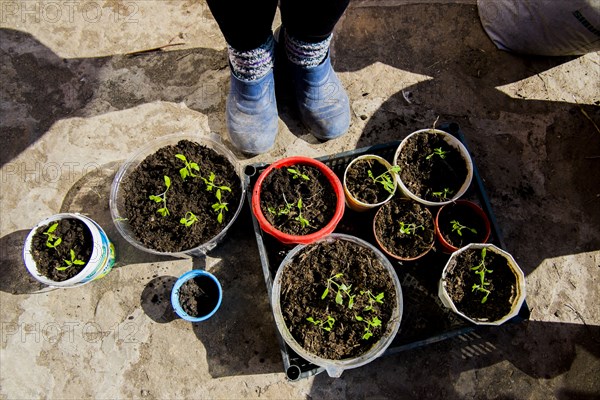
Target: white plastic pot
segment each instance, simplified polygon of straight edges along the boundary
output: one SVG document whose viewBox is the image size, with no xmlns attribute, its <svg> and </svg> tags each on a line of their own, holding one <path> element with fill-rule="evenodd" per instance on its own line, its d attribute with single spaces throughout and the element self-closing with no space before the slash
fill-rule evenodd
<svg viewBox="0 0 600 400">
<path fill-rule="evenodd" d="M 216 134 L 209 137 L 198 134 L 185 134 L 179 133 L 162 137 L 149 143 L 141 148 L 128 159 L 121 167 L 117 173 L 112 184 L 109 203 L 112 219 L 119 233 L 133 246 L 143 251 L 154 254 L 177 257 L 202 256 L 217 246 L 224 238 L 226 233 L 236 220 L 242 208 L 246 188 L 242 175 L 242 169 L 232 152 L 220 143 L 220 139 Z M 227 225 L 216 235 L 206 242 L 194 248 L 187 249 L 177 252 L 163 252 L 150 248 L 139 241 L 132 232 L 126 218 L 124 202 L 124 195 L 121 184 L 146 157 L 154 153 L 161 148 L 170 145 L 176 144 L 181 140 L 188 140 L 210 148 L 228 159 L 235 169 L 240 180 L 241 193 L 237 204 L 230 204 L 230 210 L 235 209 L 235 213 Z"/>
<path fill-rule="evenodd" d="M 467 172 L 467 176 L 464 182 L 458 191 L 454 194 L 452 198 L 445 201 L 436 202 L 420 198 L 409 190 L 400 177 L 401 174 L 396 174 L 398 184 L 404 196 L 426 205 L 431 206 L 439 206 L 448 204 L 460 198 L 468 189 L 471 183 L 473 175 L 473 165 L 472 160 L 465 146 L 460 141 L 450 134 L 444 131 L 430 128 L 431 129 L 423 129 L 413 132 L 403 139 L 397 149 L 392 163 L 397 166 L 399 156 L 407 142 L 412 136 L 427 133 L 440 135 L 447 144 L 459 151 L 466 164 Z"/>
<path fill-rule="evenodd" d="M 274 280 L 271 299 L 276 325 L 284 341 L 300 356 L 310 362 L 325 369 L 330 377 L 340 377 L 344 370 L 360 367 L 372 361 L 381 355 L 390 345 L 399 329 L 403 311 L 403 300 L 401 287 L 397 276 L 390 262 L 379 250 L 369 243 L 353 236 L 342 234 L 332 234 L 309 245 L 299 245 L 290 251 L 280 265 Z M 304 248 L 326 241 L 330 242 L 337 240 L 346 240 L 372 250 L 380 263 L 384 266 L 393 282 L 396 292 L 396 306 L 388 323 L 386 332 L 367 352 L 357 357 L 338 360 L 325 359 L 308 352 L 296 341 L 290 332 L 284 320 L 280 303 L 282 274 L 285 266 L 293 260 L 295 256 L 302 252 Z"/>
<path fill-rule="evenodd" d="M 442 275 L 438 285 L 438 296 L 443 304 L 457 314 L 471 322 L 478 325 L 491 325 L 496 326 L 500 325 L 514 317 L 519 313 L 526 296 L 526 283 L 524 274 L 514 259 L 511 254 L 499 248 L 492 244 L 470 244 L 452 253 L 442 272 Z M 493 252 L 505 258 L 509 267 L 515 275 L 517 292 L 513 300 L 510 312 L 497 321 L 485 321 L 473 319 L 458 309 L 450 297 L 446 289 L 446 276 L 453 270 L 456 265 L 456 257 L 466 250 L 479 250 L 485 247 L 489 252 Z"/>
<path fill-rule="evenodd" d="M 59 288 L 71 288 L 80 286 L 105 276 L 113 267 L 115 260 L 115 252 L 114 247 L 101 227 L 94 221 L 88 217 L 77 213 L 60 213 L 47 218 L 38 223 L 30 232 L 26 238 L 23 255 L 25 264 L 28 271 L 36 280 L 46 285 Z M 93 249 L 90 259 L 83 269 L 75 276 L 67 280 L 59 282 L 50 279 L 40 274 L 31 252 L 32 240 L 34 236 L 39 228 L 63 219 L 76 219 L 84 223 L 89 230 L 91 234 L 93 242 Z"/>
<path fill-rule="evenodd" d="M 343 179 L 343 185 L 346 202 L 351 209 L 360 212 L 366 211 L 380 206 L 390 200 L 395 195 L 397 187 L 397 180 L 396 173 L 389 171 L 393 167 L 388 161 L 381 157 L 376 155 L 367 154 L 358 157 L 351 161 L 346 168 Z M 392 193 L 387 198 L 380 202 L 372 204 L 363 202 L 352 195 L 347 187 L 347 172 L 352 166 L 352 165 L 361 160 L 374 160 L 384 166 L 389 172 L 390 176 L 394 183 L 394 188 Z"/>
</svg>

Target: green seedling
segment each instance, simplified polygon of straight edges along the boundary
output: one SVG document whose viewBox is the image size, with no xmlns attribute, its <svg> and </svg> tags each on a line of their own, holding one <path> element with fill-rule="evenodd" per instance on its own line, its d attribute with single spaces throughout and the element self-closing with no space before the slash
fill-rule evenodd
<svg viewBox="0 0 600 400">
<path fill-rule="evenodd" d="M 400 232 L 406 235 L 411 235 L 416 234 L 417 229 L 425 230 L 423 225 L 417 225 L 413 223 L 409 223 L 405 224 L 405 223 L 401 221 L 399 222 L 400 226 Z"/>
<path fill-rule="evenodd" d="M 343 273 L 339 273 L 327 279 L 327 286 L 322 295 L 320 299 L 324 299 L 328 296 L 329 291 L 333 289 L 332 286 L 334 286 L 336 290 L 335 302 L 340 305 L 343 305 L 343 299 L 344 293 L 348 299 L 348 308 L 352 309 L 354 304 L 354 300 L 356 295 L 352 295 L 351 292 L 352 285 L 348 285 L 342 281 L 341 283 L 336 282 L 335 279 L 340 279 L 343 275 Z"/>
<path fill-rule="evenodd" d="M 458 236 L 462 236 L 462 230 L 464 229 L 468 230 L 474 234 L 478 234 L 477 233 L 476 229 L 468 227 L 459 223 L 456 219 L 451 221 L 452 227 L 452 232 L 457 232 Z"/>
<path fill-rule="evenodd" d="M 307 320 L 308 321 L 320 327 L 324 330 L 330 332 L 333 327 L 335 320 L 333 317 L 329 316 L 328 315 L 327 320 L 316 320 L 312 317 L 308 317 Z"/>
<path fill-rule="evenodd" d="M 273 207 L 267 207 L 267 210 L 272 214 L 276 216 L 287 215 L 291 212 L 293 207 L 294 207 L 294 204 L 292 203 L 287 202 L 287 200 L 284 194 L 283 198 L 286 205 L 285 207 L 278 210 L 277 210 Z"/>
<path fill-rule="evenodd" d="M 58 222 L 52 224 L 43 234 L 47 236 L 46 245 L 47 247 L 56 249 L 57 246 L 61 244 L 62 240 L 63 239 L 59 237 L 54 234 L 54 233 L 58 226 Z"/>
<path fill-rule="evenodd" d="M 227 203 L 222 202 L 222 193 L 220 187 L 216 192 L 215 194 L 217 201 L 211 206 L 214 211 L 218 212 L 217 219 L 218 223 L 222 223 L 223 221 L 223 215 L 225 211 L 228 211 Z"/>
<path fill-rule="evenodd" d="M 388 170 L 376 177 L 375 177 L 371 170 L 368 170 L 368 175 L 373 181 L 382 185 L 386 191 L 393 194 L 394 186 L 394 181 L 390 173 L 398 173 L 401 169 L 399 165 L 395 165 Z"/>
<path fill-rule="evenodd" d="M 435 148 L 433 152 L 427 156 L 426 157 L 427 161 L 436 155 L 440 157 L 441 159 L 445 159 L 446 155 L 450 152 L 448 151 L 444 151 L 440 146 L 439 148 Z"/>
<path fill-rule="evenodd" d="M 480 278 L 480 283 L 472 285 L 472 291 L 476 291 L 476 290 L 485 294 L 480 303 L 483 304 L 486 302 L 491 291 L 485 287 L 490 286 L 490 282 L 485 280 L 485 274 L 494 272 L 488 269 L 485 265 L 486 249 L 487 248 L 483 247 L 481 253 L 481 262 L 476 266 L 471 268 Z"/>
<path fill-rule="evenodd" d="M 231 192 L 231 188 L 225 185 L 221 186 L 215 184 L 215 181 L 216 175 L 212 172 L 211 171 L 208 179 L 201 177 L 201 179 L 205 182 L 207 191 L 211 191 L 215 188 L 218 190 Z"/>
<path fill-rule="evenodd" d="M 442 201 L 447 200 L 453 193 L 449 188 L 445 188 L 441 191 L 432 193 L 433 196 L 438 198 Z"/>
<path fill-rule="evenodd" d="M 364 308 L 364 311 L 374 311 L 373 307 L 376 303 L 383 304 L 384 295 L 384 291 L 375 296 L 374 297 L 373 293 L 369 290 L 365 291 L 361 291 L 360 294 L 363 295 L 367 295 L 368 297 L 369 305 Z"/>
<path fill-rule="evenodd" d="M 308 227 L 311 226 L 309 221 L 302 216 L 302 198 L 299 198 L 297 205 L 299 215 L 294 218 L 294 219 L 300 223 L 302 228 Z"/>
<path fill-rule="evenodd" d="M 185 216 L 184 217 L 180 219 L 180 224 L 187 226 L 185 227 L 189 227 L 193 224 L 198 221 L 198 219 L 196 215 L 192 212 L 186 212 Z"/>
<path fill-rule="evenodd" d="M 157 203 L 161 203 L 164 205 L 156 211 L 160 214 L 160 215 L 164 217 L 171 215 L 167 207 L 167 199 L 166 195 L 171 185 L 171 181 L 169 177 L 165 175 L 164 177 L 164 181 L 166 188 L 164 192 L 158 195 L 149 195 L 149 199 Z"/>
<path fill-rule="evenodd" d="M 185 180 L 188 176 L 190 177 L 194 177 L 198 176 L 193 173 L 194 170 L 198 172 L 200 171 L 200 169 L 197 163 L 193 162 L 189 162 L 186 157 L 182 154 L 177 154 L 174 156 L 185 163 L 185 167 L 180 169 L 179 172 L 181 177 L 185 182 Z"/>
<path fill-rule="evenodd" d="M 56 267 L 55 268 L 60 271 L 65 270 L 69 268 L 74 265 L 83 265 L 86 263 L 82 260 L 77 259 L 75 253 L 73 249 L 71 249 L 70 252 L 70 260 L 63 259 L 64 263 L 65 262 L 66 266 Z"/>
<path fill-rule="evenodd" d="M 376 316 L 375 316 L 371 319 L 370 320 L 358 315 L 355 315 L 356 320 L 366 323 L 367 325 L 365 328 L 365 333 L 362 337 L 362 339 L 367 340 L 374 335 L 372 331 L 371 328 L 377 328 L 381 326 L 382 325 L 382 321 Z"/>
<path fill-rule="evenodd" d="M 287 171 L 291 174 L 292 174 L 293 179 L 301 179 L 309 181 L 310 179 L 308 175 L 304 174 L 297 170 L 292 168 L 287 168 Z"/>
</svg>

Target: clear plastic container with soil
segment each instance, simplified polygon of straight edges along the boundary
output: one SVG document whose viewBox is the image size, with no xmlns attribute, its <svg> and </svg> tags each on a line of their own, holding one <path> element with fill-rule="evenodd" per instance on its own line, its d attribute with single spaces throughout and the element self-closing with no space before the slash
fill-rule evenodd
<svg viewBox="0 0 600 400">
<path fill-rule="evenodd" d="M 449 258 L 449 254 L 444 253 L 436 241 L 432 250 L 423 257 L 415 261 L 402 262 L 388 257 L 395 269 L 401 284 L 404 301 L 404 310 L 400 328 L 391 344 L 383 355 L 396 353 L 433 343 L 473 331 L 477 326 L 456 314 L 442 304 L 438 296 L 438 284 L 443 269 Z M 267 292 L 270 298 L 272 292 L 273 280 L 280 264 L 291 249 L 260 230 L 257 220 L 253 218 L 256 237 L 264 273 Z M 377 209 L 364 212 L 358 212 L 346 208 L 342 219 L 334 232 L 356 236 L 378 247 L 373 232 L 373 220 Z M 376 154 L 392 162 L 400 141 L 397 141 L 318 158 L 328 166 L 341 178 L 348 164 L 360 154 Z M 475 202 L 484 210 L 490 221 L 491 227 L 491 234 L 488 242 L 496 244 L 500 248 L 505 248 L 481 178 L 474 164 L 473 166 L 473 180 L 462 198 Z M 324 370 L 302 358 L 280 338 L 280 345 L 284 366 L 288 379 L 294 380 L 306 377 Z M 246 168 L 246 179 L 250 189 L 254 184 L 260 172 L 266 168 L 267 164 L 254 164 Z M 457 124 L 448 124 L 438 127 L 458 138 L 464 144 L 465 140 Z M 525 301 L 518 314 L 511 322 L 516 322 L 529 318 L 529 311 Z M 427 206 L 434 216 L 440 207 Z M 249 190 L 247 202 L 251 203 L 251 190 Z"/>
<path fill-rule="evenodd" d="M 217 245 L 240 212 L 243 201 L 244 184 L 240 177 L 238 164 L 231 152 L 215 140 L 201 136 L 176 134 L 161 138 L 143 147 L 124 164 L 116 175 L 111 191 L 110 207 L 113 220 L 119 231 L 130 243 L 142 250 L 157 254 L 177 255 L 206 253 Z"/>
</svg>

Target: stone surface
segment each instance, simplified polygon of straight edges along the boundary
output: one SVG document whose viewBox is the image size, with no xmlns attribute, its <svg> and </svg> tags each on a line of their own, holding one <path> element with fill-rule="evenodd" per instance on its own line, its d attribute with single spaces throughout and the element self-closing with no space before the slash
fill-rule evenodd
<svg viewBox="0 0 600 400">
<path fill-rule="evenodd" d="M 585 399 L 599 396 L 600 318 L 599 270 L 600 266 L 600 105 L 600 54 L 566 58 L 523 57 L 498 51 L 481 30 L 474 1 L 356 1 L 338 24 L 332 50 L 335 68 L 348 92 L 353 113 L 349 134 L 328 143 L 319 143 L 302 127 L 293 108 L 281 101 L 279 137 L 271 153 L 248 159 L 238 154 L 241 163 L 269 162 L 288 155 L 321 156 L 402 138 L 414 130 L 430 126 L 436 120 L 459 122 L 484 181 L 506 245 L 526 273 L 531 318 L 529 322 L 480 331 L 381 359 L 332 380 L 323 373 L 294 383 L 286 382 L 249 212 L 246 207 L 222 244 L 205 259 L 173 259 L 145 254 L 125 242 L 112 223 L 108 206 L 111 181 L 123 160 L 147 141 L 173 132 L 215 132 L 229 145 L 223 126 L 228 77 L 225 43 L 204 1 L 1 2 L 0 6 L 0 126 L 2 138 L 0 212 L 0 398 L 420 398 Z M 107 277 L 75 290 L 44 290 L 27 275 L 21 259 L 24 237 L 37 221 L 56 212 L 84 212 L 100 223 L 117 245 L 118 265 Z M 206 268 L 221 279 L 225 295 L 220 311 L 204 324 L 192 325 L 175 318 L 169 304 L 169 292 L 177 276 L 192 268 Z"/>
</svg>

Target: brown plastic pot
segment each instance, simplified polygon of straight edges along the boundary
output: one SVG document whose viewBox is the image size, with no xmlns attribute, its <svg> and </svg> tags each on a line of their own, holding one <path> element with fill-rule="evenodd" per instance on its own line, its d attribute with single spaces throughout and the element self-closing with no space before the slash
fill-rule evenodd
<svg viewBox="0 0 600 400">
<path fill-rule="evenodd" d="M 414 261 L 423 257 L 433 248 L 435 241 L 435 232 L 434 220 L 432 215 L 428 208 L 419 203 L 409 199 L 399 198 L 395 198 L 381 206 L 376 213 L 373 222 L 373 234 L 378 245 L 388 256 L 400 261 Z M 393 207 L 396 202 L 401 202 L 412 203 L 418 206 L 426 212 L 431 223 L 432 234 L 431 241 L 426 249 L 416 256 L 412 257 L 404 257 L 398 254 L 392 249 L 386 246 L 378 234 L 376 228 L 378 220 L 382 217 L 389 207 Z M 393 222 L 399 222 L 398 220 Z"/>
</svg>

